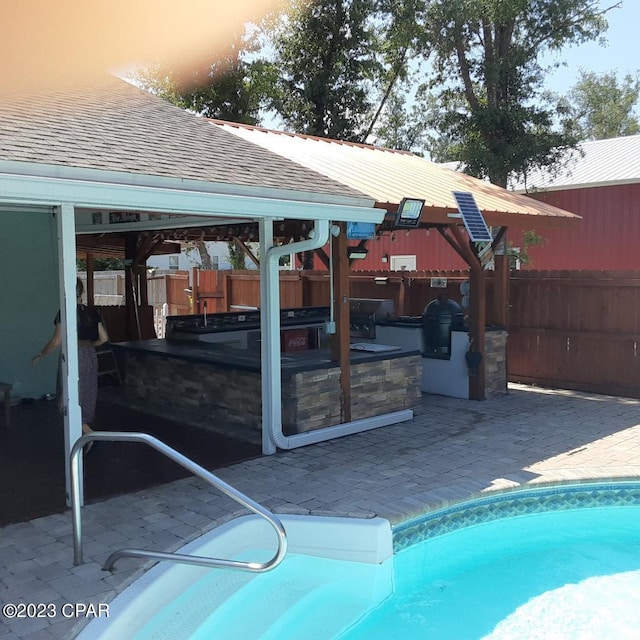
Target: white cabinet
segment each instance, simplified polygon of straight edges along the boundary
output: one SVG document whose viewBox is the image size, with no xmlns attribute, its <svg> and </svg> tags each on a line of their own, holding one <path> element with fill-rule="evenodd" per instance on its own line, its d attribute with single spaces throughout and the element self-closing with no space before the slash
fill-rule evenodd
<svg viewBox="0 0 640 640">
<path fill-rule="evenodd" d="M 454 331 L 451 334 L 451 356 L 449 360 L 423 357 L 422 391 L 430 393 L 466 399 L 469 399 L 469 379 L 465 356 L 468 349 L 468 332 Z M 385 344 L 423 351 L 423 334 L 422 327 L 377 325 L 375 344 Z"/>
</svg>

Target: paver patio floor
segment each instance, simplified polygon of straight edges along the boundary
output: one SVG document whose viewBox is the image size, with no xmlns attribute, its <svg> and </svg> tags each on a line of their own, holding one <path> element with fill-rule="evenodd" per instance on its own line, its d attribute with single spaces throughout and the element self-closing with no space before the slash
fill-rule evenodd
<svg viewBox="0 0 640 640">
<path fill-rule="evenodd" d="M 302 513 L 364 517 L 381 516 L 395 523 L 443 505 L 489 491 L 535 483 L 640 476 L 640 400 L 511 385 L 507 396 L 482 402 L 424 395 L 421 413 L 412 421 L 232 465 L 216 472 L 224 480 L 277 513 Z M 72 560 L 71 517 L 69 511 L 2 528 L 0 539 L 0 602 L 89 603 L 107 602 L 141 573 L 144 562 L 126 559 L 118 563 L 113 574 L 101 571 L 101 566 L 110 552 L 123 546 L 174 550 L 194 537 L 244 512 L 228 498 L 216 493 L 198 479 L 188 478 L 88 505 L 83 511 L 85 565 L 74 567 Z M 0 638 L 73 638 L 82 621 L 54 619 L 10 620 L 0 617 Z"/>
</svg>

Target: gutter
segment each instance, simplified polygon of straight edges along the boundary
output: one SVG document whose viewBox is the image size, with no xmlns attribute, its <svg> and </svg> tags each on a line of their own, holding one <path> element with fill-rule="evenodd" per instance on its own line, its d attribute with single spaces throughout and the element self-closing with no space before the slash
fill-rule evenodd
<svg viewBox="0 0 640 640">
<path fill-rule="evenodd" d="M 274 454 L 277 448 L 288 450 L 413 419 L 413 410 L 403 410 L 289 436 L 284 435 L 282 421 L 282 388 L 280 342 L 280 311 L 278 258 L 284 255 L 322 248 L 329 241 L 330 225 L 329 220 L 314 220 L 314 229 L 307 240 L 273 247 L 273 228 L 269 221 L 260 220 L 261 254 L 267 257 L 262 263 L 261 284 L 261 297 L 262 413 L 262 437 L 264 454 Z"/>
</svg>

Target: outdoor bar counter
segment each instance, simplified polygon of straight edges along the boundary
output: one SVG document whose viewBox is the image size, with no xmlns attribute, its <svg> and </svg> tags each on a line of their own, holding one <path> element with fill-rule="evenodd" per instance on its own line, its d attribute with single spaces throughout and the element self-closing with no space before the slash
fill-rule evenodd
<svg viewBox="0 0 640 640">
<path fill-rule="evenodd" d="M 113 345 L 124 370 L 124 381 L 127 397 L 163 415 L 170 415 L 209 430 L 254 438 L 259 437 L 261 430 L 261 360 L 259 347 L 246 348 L 204 341 L 155 339 L 142 341 L 117 343 Z M 329 349 L 319 348 L 281 354 L 283 432 L 288 435 L 339 424 L 340 420 L 340 369 L 337 363 L 331 361 Z M 420 406 L 421 395 L 422 359 L 420 352 L 412 349 L 393 347 L 390 351 L 376 352 L 350 351 L 351 387 L 351 419 L 356 420 Z"/>
</svg>

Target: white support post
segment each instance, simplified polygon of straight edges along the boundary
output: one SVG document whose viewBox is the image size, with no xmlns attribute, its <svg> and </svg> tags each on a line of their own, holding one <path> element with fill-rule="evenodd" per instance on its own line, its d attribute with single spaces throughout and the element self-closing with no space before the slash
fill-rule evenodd
<svg viewBox="0 0 640 640">
<path fill-rule="evenodd" d="M 273 438 L 271 424 L 281 425 L 281 368 L 280 345 L 280 306 L 279 273 L 277 261 L 267 259 L 269 251 L 273 246 L 273 218 L 262 218 L 259 222 L 260 252 L 260 316 L 261 338 L 261 381 L 262 403 L 262 451 L 266 456 L 276 453 L 276 445 Z"/>
<path fill-rule="evenodd" d="M 78 380 L 79 376 L 77 335 L 76 262 L 75 209 L 72 204 L 63 204 L 56 208 L 58 239 L 60 305 L 62 329 L 62 352 L 63 356 L 62 369 L 62 391 L 64 400 L 65 468 L 67 505 L 70 505 L 71 485 L 70 457 L 72 446 L 82 434 L 82 419 L 79 401 Z M 80 500 L 82 505 L 83 497 L 81 493 Z"/>
</svg>

